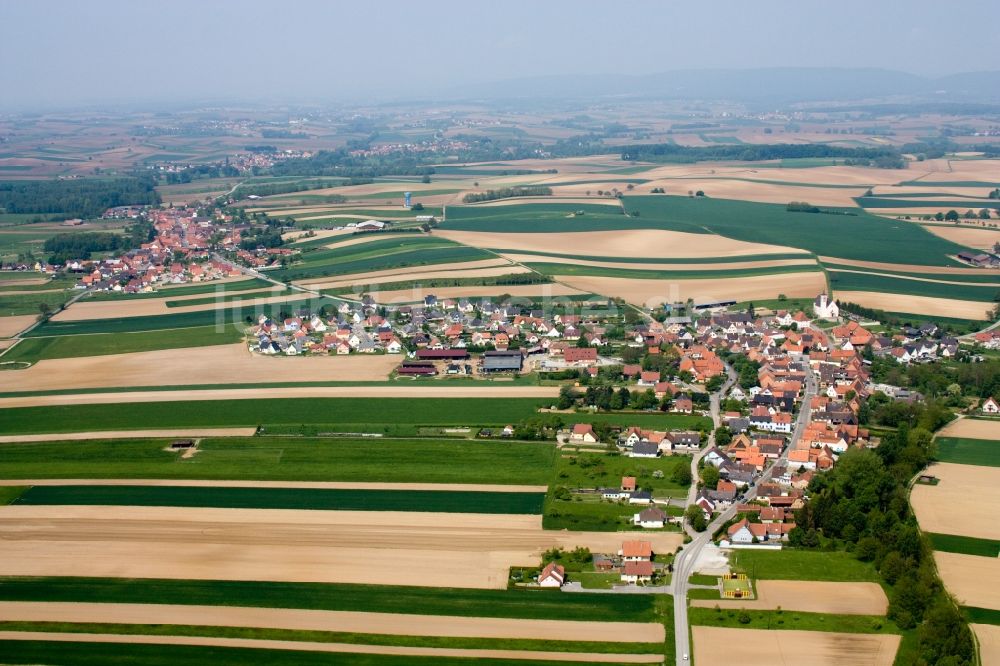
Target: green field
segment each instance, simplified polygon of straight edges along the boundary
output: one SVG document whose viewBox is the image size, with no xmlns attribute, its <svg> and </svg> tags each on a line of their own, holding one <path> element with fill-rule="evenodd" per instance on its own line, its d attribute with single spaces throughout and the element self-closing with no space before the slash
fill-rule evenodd
<svg viewBox="0 0 1000 666">
<path fill-rule="evenodd" d="M 549 484 L 554 474 L 555 448 L 551 443 L 491 442 L 472 440 L 310 438 L 304 437 L 202 438 L 195 456 L 183 460 L 178 453 L 165 450 L 169 440 L 99 440 L 10 444 L 0 447 L 0 479 L 89 479 L 115 478 L 297 481 L 346 481 L 450 483 Z"/>
<path fill-rule="evenodd" d="M 737 551 L 732 558 L 734 568 L 754 579 L 834 581 L 865 581 L 878 582 L 878 573 L 872 565 L 855 559 L 852 554 L 842 551 L 811 551 L 784 549 L 776 552 L 745 550 Z"/>
<path fill-rule="evenodd" d="M 301 309 L 317 311 L 324 305 L 330 306 L 338 302 L 334 298 L 290 298 L 282 302 L 262 304 L 244 307 L 231 306 L 192 312 L 119 318 L 98 319 L 74 321 L 47 321 L 30 332 L 27 337 L 41 337 L 106 333 L 124 333 L 210 326 L 244 321 L 247 316 L 255 319 L 257 314 L 264 314 L 276 318 L 283 312 L 291 313 Z"/>
<path fill-rule="evenodd" d="M 626 195 L 622 201 L 626 211 L 640 215 L 624 217 L 606 208 L 591 205 L 584 216 L 569 217 L 574 210 L 582 207 L 568 204 L 530 204 L 488 208 L 450 206 L 444 227 L 451 229 L 518 232 L 555 232 L 634 229 L 661 229 L 699 233 L 713 233 L 740 240 L 799 248 L 821 255 L 883 262 L 943 266 L 956 265 L 947 257 L 967 248 L 944 240 L 914 224 L 871 215 L 860 209 L 843 209 L 851 214 L 816 214 L 788 212 L 784 205 L 696 197 L 661 195 Z M 866 243 L 857 243 L 856 238 L 866 238 Z"/>
<path fill-rule="evenodd" d="M 638 426 L 644 429 L 659 430 L 699 430 L 707 432 L 712 428 L 711 419 L 697 415 L 687 414 L 656 412 L 626 412 L 573 413 L 559 415 L 567 424 L 584 423 L 591 423 L 595 425 L 603 423 L 614 426 Z"/>
<path fill-rule="evenodd" d="M 289 296 L 293 293 L 289 287 L 282 288 L 271 284 L 270 287 L 257 291 L 238 292 L 234 294 L 220 293 L 200 298 L 171 300 L 164 302 L 167 308 L 194 306 L 214 303 L 225 306 L 230 306 L 234 304 L 249 303 L 256 299 Z"/>
<path fill-rule="evenodd" d="M 910 208 L 914 207 L 925 208 L 932 208 L 937 207 L 945 211 L 954 209 L 962 213 L 966 210 L 971 209 L 977 211 L 983 208 L 994 209 L 1000 208 L 1000 201 L 994 200 L 973 199 L 965 200 L 929 200 L 918 196 L 912 199 L 896 199 L 878 196 L 871 197 L 859 197 L 854 200 L 861 206 L 867 208 Z"/>
<path fill-rule="evenodd" d="M 947 534 L 927 533 L 935 550 L 939 551 L 995 558 L 1000 557 L 1000 541 Z"/>
<path fill-rule="evenodd" d="M 986 609 L 974 607 L 963 607 L 963 611 L 970 622 L 974 623 L 1000 625 L 1000 610 L 992 609 Z"/>
<path fill-rule="evenodd" d="M 1000 467 L 1000 440 L 984 440 L 968 438 L 939 437 L 934 440 L 937 448 L 936 459 L 942 462 Z M 1000 429 L 1000 422 L 997 427 Z"/>
<path fill-rule="evenodd" d="M 414 237 L 409 234 L 396 234 L 391 238 L 341 248 L 317 249 L 302 253 L 300 259 L 285 269 L 272 271 L 268 274 L 278 280 L 289 281 L 302 279 L 435 264 L 445 264 L 494 258 L 492 254 L 445 240 L 423 236 Z"/>
<path fill-rule="evenodd" d="M 740 622 L 739 617 L 744 611 L 733 609 L 716 610 L 712 608 L 690 608 L 689 619 L 693 625 L 725 627 L 741 629 L 776 630 L 796 630 L 867 634 L 871 633 L 890 634 L 899 633 L 895 626 L 882 616 L 850 615 L 838 615 L 822 613 L 811 613 L 795 611 L 769 611 L 751 610 L 745 612 L 751 621 L 747 623 Z"/>
<path fill-rule="evenodd" d="M 56 311 L 71 297 L 69 292 L 60 290 L 52 292 L 44 291 L 29 291 L 22 293 L 0 295 L 0 316 L 33 315 L 39 315 L 43 304 L 51 311 Z"/>
<path fill-rule="evenodd" d="M 983 301 L 984 313 L 1000 292 L 1000 286 L 980 286 L 973 284 L 962 285 L 897 278 L 859 272 L 848 272 L 829 270 L 829 281 L 834 293 L 839 290 L 889 292 L 950 299 Z M 939 276 L 939 279 L 953 280 L 951 276 Z"/>
<path fill-rule="evenodd" d="M 462 425 L 466 426 L 503 425 L 531 417 L 539 406 L 547 405 L 549 401 L 530 398 L 491 399 L 487 398 L 387 398 L 378 400 L 366 398 L 327 398 L 263 399 L 157 402 L 138 403 L 125 410 L 114 404 L 74 405 L 10 408 L 3 411 L 6 433 L 76 432 L 183 426 L 254 426 L 262 424 L 329 424 L 331 432 L 385 432 L 395 425 L 418 426 Z"/>
<path fill-rule="evenodd" d="M 689 264 L 692 268 L 707 263 L 739 263 L 751 261 L 766 261 L 790 259 L 810 259 L 812 255 L 805 253 L 782 253 L 747 255 L 720 257 L 700 257 L 696 259 L 688 257 L 674 258 L 654 258 L 630 256 L 623 257 L 579 255 L 550 252 L 496 248 L 489 248 L 495 252 L 552 257 L 581 260 L 625 263 Z"/>
<path fill-rule="evenodd" d="M 725 270 L 636 270 L 623 268 L 555 263 L 525 263 L 527 267 L 544 275 L 573 275 L 598 276 L 633 279 L 646 279 L 677 280 L 707 278 L 734 278 L 773 274 L 796 273 L 821 270 L 818 265 L 801 265 Z"/>
<path fill-rule="evenodd" d="M 96 292 L 87 296 L 88 300 L 103 301 L 113 301 L 120 302 L 153 298 L 175 297 L 192 295 L 221 293 L 226 294 L 262 289 L 274 286 L 273 284 L 261 279 L 254 278 L 250 279 L 231 282 L 210 282 L 186 285 L 166 286 L 161 287 L 154 292 L 137 294 L 125 294 Z"/>
<path fill-rule="evenodd" d="M 635 622 L 656 621 L 653 595 L 578 595 L 546 590 L 500 590 L 306 583 L 97 578 L 52 577 L 48 578 L 0 578 L 0 601 L 86 602 L 105 603 L 147 603 L 275 608 L 290 608 L 483 617 L 596 621 L 613 620 Z"/>
<path fill-rule="evenodd" d="M 210 326 L 132 333 L 78 335 L 71 336 L 25 338 L 2 356 L 2 360 L 34 362 L 45 359 L 81 357 L 169 349 L 231 344 L 243 340 L 243 332 L 234 325 L 226 325 L 220 331 L 214 326 Z"/>
<path fill-rule="evenodd" d="M 498 514 L 541 514 L 544 493 L 502 492 L 378 490 L 226 487 L 67 485 L 50 486 L 33 486 L 15 499 L 12 504 L 42 505 L 159 506 L 265 509 L 364 511 L 397 511 Z"/>
<path fill-rule="evenodd" d="M 475 666 L 481 664 L 481 660 L 473 658 L 443 658 L 439 656 L 413 656 L 346 653 L 325 653 L 291 650 L 170 645 L 156 645 L 71 642 L 48 642 L 40 641 L 0 641 L 0 651 L 6 664 L 59 664 L 63 666 L 112 666 L 128 664 L 143 664 L 147 666 L 201 666 L 205 664 L 216 666 L 242 666 L 253 663 L 262 663 L 271 666 L 432 666 L 439 663 L 448 666 Z M 490 659 L 489 663 L 495 666 L 551 666 L 552 661 L 541 661 Z M 561 666 L 584 666 L 578 662 L 560 661 Z M 588 662 L 589 666 L 598 665 L 602 662 Z"/>
</svg>

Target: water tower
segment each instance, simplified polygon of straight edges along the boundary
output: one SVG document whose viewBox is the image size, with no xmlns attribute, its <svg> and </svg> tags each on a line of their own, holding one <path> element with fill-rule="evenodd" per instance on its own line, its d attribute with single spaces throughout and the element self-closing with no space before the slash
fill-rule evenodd
<svg viewBox="0 0 1000 666">
<path fill-rule="evenodd" d="M 404 206 L 407 210 L 411 208 L 411 192 L 404 192 Z"/>
</svg>

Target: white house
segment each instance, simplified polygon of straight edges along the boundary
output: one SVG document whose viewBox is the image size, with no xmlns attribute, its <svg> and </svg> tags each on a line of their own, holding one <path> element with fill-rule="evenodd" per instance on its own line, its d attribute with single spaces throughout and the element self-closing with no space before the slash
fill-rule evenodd
<svg viewBox="0 0 1000 666">
<path fill-rule="evenodd" d="M 813 305 L 814 314 L 817 318 L 824 319 L 835 319 L 839 318 L 839 307 L 836 301 L 830 300 L 825 292 L 818 295 L 815 299 Z"/>
<path fill-rule="evenodd" d="M 1000 413 L 1000 405 L 994 397 L 990 397 L 981 405 L 981 412 L 988 414 L 996 414 Z"/>
<path fill-rule="evenodd" d="M 574 442 L 595 443 L 599 440 L 598 439 L 593 429 L 592 425 L 582 423 L 574 424 L 570 437 L 570 440 Z"/>
<path fill-rule="evenodd" d="M 666 513 L 660 509 L 655 507 L 650 507 L 634 515 L 633 520 L 633 524 L 648 529 L 662 529 L 666 521 Z"/>
<path fill-rule="evenodd" d="M 565 583 L 565 571 L 563 566 L 552 562 L 547 565 L 538 576 L 538 584 L 540 587 L 553 588 L 559 588 Z"/>
</svg>

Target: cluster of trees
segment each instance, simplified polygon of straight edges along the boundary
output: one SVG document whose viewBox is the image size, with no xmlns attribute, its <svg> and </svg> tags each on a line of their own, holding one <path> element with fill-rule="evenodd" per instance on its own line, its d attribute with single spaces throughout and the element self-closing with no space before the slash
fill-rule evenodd
<svg viewBox="0 0 1000 666">
<path fill-rule="evenodd" d="M 553 194 L 551 188 L 546 186 L 515 186 L 493 190 L 489 190 L 479 193 L 472 193 L 466 194 L 463 198 L 463 203 L 475 203 L 516 197 L 539 196 L 545 196 Z"/>
<path fill-rule="evenodd" d="M 729 353 L 724 353 L 723 358 L 725 362 L 732 366 L 738 375 L 738 383 L 744 389 L 748 389 L 758 384 L 758 372 L 760 368 L 760 364 L 743 354 Z"/>
<path fill-rule="evenodd" d="M 944 221 L 957 222 L 961 219 L 972 220 L 976 219 L 985 220 L 991 219 L 991 213 L 989 208 L 983 208 L 977 213 L 969 208 L 965 213 L 960 215 L 956 210 L 952 209 L 944 213 L 939 211 L 933 215 L 933 219 L 937 221 Z M 929 219 L 926 215 L 924 219 Z"/>
<path fill-rule="evenodd" d="M 809 487 L 810 501 L 796 513 L 796 527 L 789 535 L 791 545 L 806 548 L 843 546 L 862 561 L 872 562 L 891 591 L 888 617 L 903 629 L 917 629 L 920 664 L 973 664 L 975 652 L 972 635 L 963 615 L 948 595 L 937 575 L 928 540 L 920 532 L 910 509 L 907 494 L 907 482 L 928 463 L 932 454 L 932 431 L 902 424 L 896 432 L 886 434 L 877 450 L 851 449 L 841 456 L 835 468 L 814 478 Z"/>
<path fill-rule="evenodd" d="M 227 177 L 235 177 L 239 176 L 239 170 L 229 164 L 227 159 L 225 164 L 192 165 L 179 172 L 169 172 L 165 174 L 164 179 L 167 184 L 184 184 L 200 179 Z"/>
<path fill-rule="evenodd" d="M 48 262 L 54 265 L 63 264 L 67 261 L 78 259 L 89 259 L 92 252 L 112 252 L 130 248 L 128 237 L 106 232 L 76 232 L 58 234 L 47 239 L 43 246 L 44 251 L 50 254 Z"/>
<path fill-rule="evenodd" d="M 952 399 L 967 396 L 982 398 L 1000 394 L 1000 360 L 989 359 L 976 363 L 953 362 L 943 363 L 902 365 L 889 358 L 871 356 L 871 375 L 874 381 L 911 388 L 920 392 L 930 398 Z M 954 406 L 962 406 L 961 401 L 950 403 Z"/>
<path fill-rule="evenodd" d="M 821 209 L 806 202 L 791 201 L 786 206 L 786 210 L 790 212 L 796 212 L 817 213 L 821 212 Z"/>
<path fill-rule="evenodd" d="M 687 163 L 702 161 L 757 161 L 783 159 L 812 158 L 842 158 L 865 161 L 865 163 L 894 163 L 903 159 L 901 153 L 892 147 L 859 148 L 840 147 L 824 144 L 802 144 L 718 145 L 696 147 L 673 144 L 626 145 L 622 151 L 622 160 L 641 161 Z"/>
<path fill-rule="evenodd" d="M 281 246 L 284 242 L 281 236 L 281 228 L 269 225 L 264 228 L 254 228 L 255 234 L 248 236 L 244 236 L 240 243 L 240 248 L 247 251 L 252 251 L 259 247 L 272 248 Z"/>
<path fill-rule="evenodd" d="M 60 214 L 69 217 L 92 218 L 101 216 L 108 208 L 126 205 L 158 205 L 161 199 L 155 190 L 156 180 L 152 175 L 144 174 L 138 176 L 63 180 L 7 181 L 0 182 L 0 205 L 7 213 L 26 214 Z"/>
</svg>

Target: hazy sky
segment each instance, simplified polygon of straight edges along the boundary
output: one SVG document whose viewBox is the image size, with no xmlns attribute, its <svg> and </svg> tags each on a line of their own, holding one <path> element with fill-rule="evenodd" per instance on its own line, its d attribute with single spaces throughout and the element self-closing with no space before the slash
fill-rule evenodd
<svg viewBox="0 0 1000 666">
<path fill-rule="evenodd" d="M 222 0 L 0 0 L 0 108 L 84 104 L 102 100 L 214 99 L 356 100 L 365 96 L 395 97 L 434 92 L 463 84 L 545 74 L 644 74 L 674 69 L 791 66 L 882 67 L 929 75 L 1000 68 L 995 42 L 986 26 L 999 24 L 1000 3 L 995 0 L 955 1 L 908 0 L 904 3 L 844 0 L 835 3 L 806 1 L 608 2 L 533 0 L 503 0 L 499 2 L 368 0 L 350 2 Z M 960 23 L 970 29 L 955 33 Z"/>
</svg>

